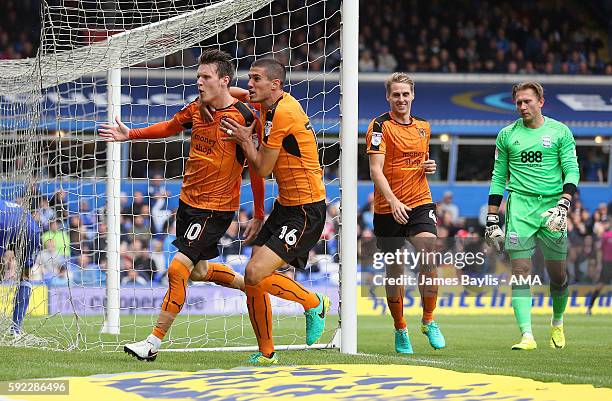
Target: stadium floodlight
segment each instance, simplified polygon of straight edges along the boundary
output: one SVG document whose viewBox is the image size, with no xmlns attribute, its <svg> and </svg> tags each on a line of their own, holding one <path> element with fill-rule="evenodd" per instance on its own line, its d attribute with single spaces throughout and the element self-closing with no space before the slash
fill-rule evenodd
<svg viewBox="0 0 612 401">
<path fill-rule="evenodd" d="M 238 72 L 236 85 L 245 85 L 245 72 L 256 57 L 273 56 L 288 66 L 286 89 L 299 99 L 315 128 L 330 204 L 342 203 L 340 213 L 329 213 L 325 235 L 311 260 L 318 266 L 297 277 L 337 301 L 332 311 L 343 313 L 337 324 L 330 324 L 320 347 L 339 347 L 345 352 L 356 353 L 356 282 L 357 38 L 358 8 L 349 1 L 309 0 L 301 3 L 285 0 L 152 0 L 144 5 L 128 0 L 85 0 L 77 3 L 61 0 L 41 3 L 41 42 L 36 58 L 0 61 L 0 134 L 2 199 L 16 199 L 34 205 L 46 240 L 43 251 L 32 272 L 33 292 L 20 339 L 6 335 L 18 278 L 5 279 L 0 286 L 0 345 L 40 346 L 55 349 L 120 349 L 122 344 L 139 339 L 153 326 L 166 288 L 150 278 L 145 286 L 126 279 L 126 265 L 158 279 L 150 266 L 158 266 L 166 256 L 160 249 L 168 233 L 169 210 L 177 205 L 184 161 L 189 151 L 189 132 L 159 141 L 108 144 L 95 135 L 97 126 L 118 116 L 132 127 L 143 127 L 169 118 L 197 96 L 196 80 L 197 58 L 202 48 L 221 48 L 235 57 Z M 255 344 L 242 293 L 209 284 L 190 286 L 187 303 L 168 336 L 168 348 L 175 350 L 248 350 Z M 297 306 L 280 300 L 274 302 L 276 349 L 303 349 L 303 315 Z M 240 244 L 236 255 L 222 255 L 239 270 L 248 258 Z M 274 178 L 267 179 L 267 205 L 275 196 Z M 53 210 L 58 218 L 59 230 L 50 229 L 48 210 Z M 151 216 L 152 233 L 142 229 L 140 215 Z M 136 209 L 133 201 L 142 192 L 146 201 Z M 247 195 L 241 207 L 250 210 L 252 202 Z M 170 192 L 167 199 L 157 193 L 161 187 Z M 38 201 L 52 197 L 51 207 Z M 244 183 L 243 196 L 251 192 Z"/>
</svg>

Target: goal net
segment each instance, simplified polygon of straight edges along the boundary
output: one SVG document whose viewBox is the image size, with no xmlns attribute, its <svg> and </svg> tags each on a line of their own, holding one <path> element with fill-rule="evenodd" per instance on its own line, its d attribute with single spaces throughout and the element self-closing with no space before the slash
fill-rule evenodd
<svg viewBox="0 0 612 401">
<path fill-rule="evenodd" d="M 167 268 L 176 249 L 171 245 L 184 165 L 189 153 L 190 131 L 166 139 L 109 144 L 97 137 L 96 127 L 119 116 L 129 127 L 144 127 L 169 118 L 197 96 L 196 73 L 198 56 L 203 48 L 220 48 L 234 56 L 238 71 L 236 85 L 246 87 L 246 72 L 254 59 L 271 55 L 288 66 L 287 88 L 301 103 L 316 131 L 329 202 L 325 233 L 311 254 L 307 271 L 285 270 L 303 284 L 332 298 L 332 314 L 319 346 L 333 347 L 339 327 L 339 195 L 340 1 L 320 0 L 155 0 L 142 2 L 124 0 L 42 1 L 40 46 L 34 59 L 0 61 L 1 199 L 22 204 L 24 222 L 31 213 L 41 230 L 41 247 L 29 272 L 32 294 L 20 337 L 8 335 L 25 258 L 19 243 L 3 254 L 0 275 L 0 345 L 35 346 L 57 349 L 120 349 L 123 344 L 144 339 L 154 325 L 167 287 Z M 243 293 L 208 283 L 190 283 L 185 306 L 165 339 L 164 349 L 245 349 L 256 345 Z M 240 211 L 220 243 L 220 260 L 243 274 L 251 249 L 243 243 L 242 234 L 252 212 L 252 195 L 247 173 L 242 188 Z M 303 347 L 305 322 L 300 305 L 273 298 L 274 336 L 277 349 Z M 266 179 L 266 213 L 270 212 L 277 190 L 273 176 Z M 34 241 L 23 232 L 19 241 Z"/>
</svg>

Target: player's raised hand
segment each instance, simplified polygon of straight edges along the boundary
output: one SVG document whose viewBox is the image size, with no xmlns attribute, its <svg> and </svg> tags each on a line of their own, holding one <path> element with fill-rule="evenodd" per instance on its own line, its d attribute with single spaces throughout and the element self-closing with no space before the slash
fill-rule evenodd
<svg viewBox="0 0 612 401">
<path fill-rule="evenodd" d="M 227 134 L 227 137 L 221 138 L 224 141 L 229 141 L 239 143 L 252 142 L 252 137 L 253 131 L 255 127 L 256 122 L 254 120 L 251 125 L 246 127 L 240 124 L 236 121 L 230 118 L 223 118 L 220 122 L 221 127 L 223 131 Z"/>
<path fill-rule="evenodd" d="M 116 141 L 119 142 L 129 140 L 129 133 L 130 129 L 126 125 L 122 123 L 118 116 L 115 119 L 116 125 L 102 124 L 98 130 L 98 134 L 107 141 L 110 142 Z"/>
<path fill-rule="evenodd" d="M 263 223 L 263 219 L 252 218 L 247 224 L 246 228 L 244 232 L 245 240 L 245 245 L 250 245 L 256 237 L 261 229 Z"/>
<path fill-rule="evenodd" d="M 412 209 L 407 206 L 401 202 L 396 198 L 390 202 L 390 206 L 392 211 L 393 219 L 400 224 L 407 224 L 409 216 L 408 214 Z"/>
<path fill-rule="evenodd" d="M 204 104 L 201 100 L 198 102 L 198 106 L 200 114 L 205 122 L 208 123 L 214 121 L 214 113 L 216 110 L 210 105 Z"/>
<path fill-rule="evenodd" d="M 431 175 L 431 174 L 435 174 L 437 166 L 435 160 L 431 159 L 429 159 L 429 152 L 427 152 L 425 158 L 425 160 L 422 165 L 425 173 Z"/>
</svg>

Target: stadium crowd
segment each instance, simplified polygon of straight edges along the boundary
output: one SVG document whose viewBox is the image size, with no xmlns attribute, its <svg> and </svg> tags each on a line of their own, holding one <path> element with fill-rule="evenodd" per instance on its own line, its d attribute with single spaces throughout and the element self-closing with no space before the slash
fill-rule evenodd
<svg viewBox="0 0 612 401">
<path fill-rule="evenodd" d="M 59 190 L 49 198 L 38 193 L 35 197 L 34 218 L 39 222 L 43 232 L 41 238 L 42 248 L 37 256 L 31 275 L 33 281 L 44 282 L 52 286 L 74 285 L 81 286 L 104 286 L 106 279 L 107 255 L 107 226 L 105 208 L 92 209 L 92 198 L 71 199 L 66 191 Z M 177 196 L 166 189 L 162 176 L 158 174 L 150 178 L 148 192 L 136 191 L 130 196 L 123 194 L 121 198 L 120 237 L 120 262 L 121 284 L 125 286 L 154 286 L 167 284 L 167 270 L 172 259 L 177 250 L 172 243 L 175 238 L 175 220 L 176 210 L 169 206 L 170 197 Z M 230 264 L 236 271 L 243 272 L 252 248 L 245 245 L 243 233 L 251 214 L 246 209 L 240 209 L 218 246 L 220 256 L 214 260 Z M 324 273 L 318 265 L 321 261 L 321 255 L 327 255 L 326 261 L 337 262 L 338 204 L 329 203 L 327 222 L 320 242 L 311 253 L 311 267 L 308 273 L 323 279 L 317 273 Z M 3 264 L 15 267 L 6 270 L 0 280 L 15 279 L 8 275 L 17 271 L 13 252 L 7 252 Z M 78 210 L 71 211 L 68 205 L 78 201 Z"/>
<path fill-rule="evenodd" d="M 417 1 L 389 2 L 381 0 L 361 2 L 360 15 L 360 53 L 359 68 L 361 72 L 389 72 L 398 70 L 409 72 L 445 72 L 531 74 L 535 73 L 556 74 L 603 74 L 612 75 L 612 64 L 606 47 L 608 40 L 606 21 L 599 21 L 596 11 L 586 6 L 578 7 L 570 2 L 534 2 L 446 1 L 438 0 L 423 2 Z"/>
<path fill-rule="evenodd" d="M 0 59 L 19 59 L 35 56 L 38 47 L 40 26 L 39 21 L 39 14 L 40 0 L 23 0 L 19 1 L 11 0 L 2 1 L 2 11 L 0 14 Z"/>
<path fill-rule="evenodd" d="M 60 190 L 48 199 L 42 195 L 34 215 L 43 229 L 42 241 L 43 246 L 36 259 L 31 280 L 44 282 L 52 286 L 74 285 L 83 286 L 104 286 L 107 261 L 106 239 L 107 227 L 104 208 L 93 211 L 87 200 L 80 201 L 78 212 L 70 212 L 67 207 L 69 194 Z M 168 198 L 173 195 L 166 191 L 159 175 L 152 179 L 148 194 L 136 190 L 132 196 L 122 196 L 120 266 L 122 286 L 154 286 L 166 284 L 168 265 L 177 249 L 171 244 L 175 238 L 174 211 L 168 207 Z M 601 272 L 602 237 L 606 231 L 612 233 L 612 203 L 601 203 L 595 211 L 585 210 L 578 191 L 574 198 L 568 221 L 568 236 L 570 243 L 568 255 L 568 269 L 572 283 L 595 284 Z M 486 204 L 482 208 L 480 217 L 465 218 L 454 202 L 452 192 L 448 191 L 436 203 L 437 227 L 441 250 L 457 251 L 469 241 L 480 250 L 485 250 L 483 238 Z M 312 253 L 309 279 L 329 279 L 325 267 L 319 265 L 321 255 L 327 255 L 326 262 L 338 262 L 338 203 L 329 202 L 327 222 L 320 242 Z M 242 208 L 219 243 L 219 261 L 231 264 L 237 270 L 242 270 L 252 248 L 243 244 L 242 232 L 251 215 Z M 374 238 L 372 193 L 359 211 L 358 224 L 359 250 L 363 242 Z M 534 271 L 546 276 L 541 255 L 537 252 L 534 256 Z M 4 263 L 8 266 L 14 264 L 12 253 L 6 252 Z M 6 274 L 13 269 L 8 268 L 3 279 L 10 279 Z M 502 203 L 502 216 L 505 207 Z"/>
<path fill-rule="evenodd" d="M 359 71 L 364 72 L 445 72 L 532 74 L 612 74 L 607 21 L 600 18 L 607 10 L 596 1 L 579 7 L 572 2 L 545 1 L 516 3 L 507 1 L 460 1 L 438 0 L 423 2 L 412 0 L 397 2 L 372 0 L 360 2 Z M 236 25 L 201 43 L 203 47 L 220 44 L 222 49 L 236 56 L 239 70 L 247 68 L 255 56 L 272 55 L 295 70 L 329 71 L 337 69 L 340 61 L 339 40 L 339 1 L 313 2 L 307 7 L 293 5 L 290 13 L 286 3 L 277 1 L 255 14 L 254 18 Z M 39 0 L 7 1 L 3 4 L 4 11 L 0 17 L 0 58 L 16 59 L 35 55 L 39 40 L 38 15 Z M 138 26 L 146 22 L 128 7 L 124 10 L 104 10 L 108 20 L 102 25 L 116 30 Z M 198 46 L 193 51 L 167 56 L 165 66 L 194 63 L 201 50 Z M 91 39 L 84 31 L 62 42 L 84 45 Z M 98 13 L 91 11 L 87 26 L 99 26 Z M 112 28 L 114 13 L 121 13 L 120 26 Z M 207 4 L 206 0 L 197 0 L 194 4 Z M 92 2 L 89 7 L 98 7 Z"/>
</svg>

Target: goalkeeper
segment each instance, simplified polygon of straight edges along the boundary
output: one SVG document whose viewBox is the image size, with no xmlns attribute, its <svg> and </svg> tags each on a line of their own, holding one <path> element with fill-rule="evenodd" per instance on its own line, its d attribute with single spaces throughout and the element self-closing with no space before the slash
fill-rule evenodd
<svg viewBox="0 0 612 401">
<path fill-rule="evenodd" d="M 567 217 L 572 197 L 577 188 L 579 177 L 574 138 L 568 127 L 560 122 L 542 115 L 541 109 L 544 103 L 543 88 L 539 83 L 529 82 L 513 85 L 512 97 L 521 118 L 501 130 L 497 136 L 494 167 L 489 196 L 485 238 L 487 243 L 500 251 L 504 245 L 511 260 L 513 278 L 512 295 L 512 307 L 522 335 L 521 342 L 512 346 L 512 350 L 529 350 L 537 348 L 531 325 L 531 291 L 529 285 L 516 285 L 517 278 L 530 276 L 531 258 L 536 245 L 541 246 L 550 280 L 550 289 L 553 307 L 552 327 L 549 346 L 553 348 L 562 348 L 566 345 L 563 329 L 563 315 L 568 301 L 568 278 L 566 272 L 567 234 Z M 508 193 L 505 232 L 501 230 L 498 212 L 507 183 Z"/>
<path fill-rule="evenodd" d="M 20 334 L 21 326 L 23 319 L 28 308 L 30 298 L 32 290 L 32 286 L 29 280 L 29 274 L 35 258 L 36 254 L 40 248 L 40 229 L 38 224 L 29 212 L 16 203 L 0 200 L 0 258 L 4 255 L 6 251 L 11 250 L 17 255 L 17 260 L 23 263 L 21 272 L 17 271 L 15 279 L 19 279 L 19 286 L 15 295 L 12 322 L 10 329 L 10 334 L 16 337 Z M 0 266 L 0 280 L 4 279 L 4 266 Z"/>
</svg>

